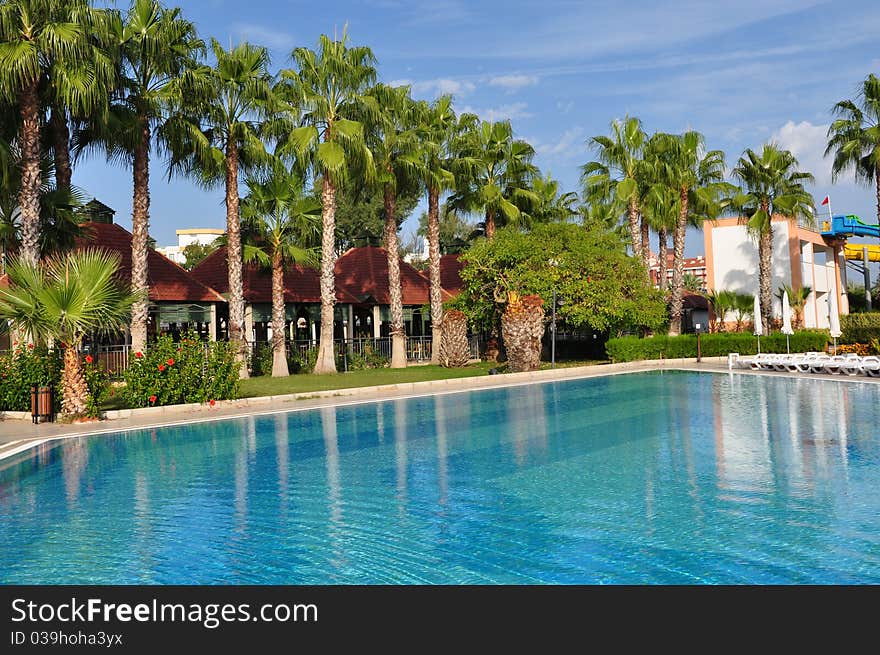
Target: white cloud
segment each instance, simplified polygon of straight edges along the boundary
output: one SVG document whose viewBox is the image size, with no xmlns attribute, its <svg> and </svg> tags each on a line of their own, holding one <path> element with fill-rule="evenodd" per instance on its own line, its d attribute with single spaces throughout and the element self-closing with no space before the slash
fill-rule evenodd
<svg viewBox="0 0 880 655">
<path fill-rule="evenodd" d="M 579 153 L 585 153 L 586 149 L 584 145 L 584 128 L 577 126 L 563 132 L 559 139 L 552 143 L 540 143 L 536 145 L 536 150 L 538 154 L 550 157 L 564 157 Z"/>
<path fill-rule="evenodd" d="M 500 75 L 489 78 L 488 82 L 490 86 L 495 86 L 503 88 L 509 93 L 516 91 L 525 87 L 537 84 L 539 78 L 533 75 L 515 74 L 510 74 L 506 75 Z"/>
<path fill-rule="evenodd" d="M 414 94 L 425 95 L 431 95 L 435 97 L 446 94 L 451 94 L 460 97 L 472 92 L 476 89 L 476 85 L 468 81 L 457 80 L 449 78 L 439 78 L 435 79 L 410 83 Z"/>
<path fill-rule="evenodd" d="M 275 30 L 260 25 L 248 23 L 234 23 L 232 26 L 233 33 L 250 42 L 256 45 L 261 45 L 273 50 L 292 50 L 297 44 L 292 34 L 283 31 Z"/>
<path fill-rule="evenodd" d="M 574 101 L 563 101 L 561 100 L 556 102 L 556 107 L 558 111 L 563 114 L 568 114 L 574 107 Z"/>
<path fill-rule="evenodd" d="M 825 124 L 815 125 L 807 121 L 796 123 L 790 120 L 771 134 L 771 141 L 792 152 L 798 160 L 801 170 L 811 172 L 815 177 L 817 186 L 821 188 L 831 184 L 831 160 L 824 157 L 824 153 L 827 143 L 827 131 L 829 126 Z"/>
<path fill-rule="evenodd" d="M 534 115 L 527 111 L 527 102 L 517 102 L 497 106 L 499 107 L 479 109 L 470 106 L 466 106 L 461 109 L 461 113 L 474 113 L 482 119 L 490 121 L 509 120 L 529 118 Z"/>
</svg>

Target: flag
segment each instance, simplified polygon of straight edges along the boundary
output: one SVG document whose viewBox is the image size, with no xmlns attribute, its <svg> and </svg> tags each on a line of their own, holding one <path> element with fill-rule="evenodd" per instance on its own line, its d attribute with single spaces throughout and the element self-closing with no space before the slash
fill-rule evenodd
<svg viewBox="0 0 880 655">
<path fill-rule="evenodd" d="M 821 205 L 828 205 L 830 202 L 830 197 L 826 195 L 824 199 L 821 203 Z"/>
</svg>

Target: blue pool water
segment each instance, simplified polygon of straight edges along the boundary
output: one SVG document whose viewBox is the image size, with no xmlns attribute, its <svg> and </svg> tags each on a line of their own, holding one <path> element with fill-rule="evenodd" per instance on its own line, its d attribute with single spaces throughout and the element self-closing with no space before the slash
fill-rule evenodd
<svg viewBox="0 0 880 655">
<path fill-rule="evenodd" d="M 0 582 L 18 583 L 880 583 L 880 386 L 738 375 L 668 372 L 660 374 L 635 374 L 346 406 L 77 439 L 45 448 L 0 470 Z"/>
</svg>

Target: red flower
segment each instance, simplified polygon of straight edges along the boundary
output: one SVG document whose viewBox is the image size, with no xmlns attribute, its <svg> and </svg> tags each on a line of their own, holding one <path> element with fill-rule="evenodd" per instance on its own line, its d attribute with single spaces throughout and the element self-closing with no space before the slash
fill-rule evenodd
<svg viewBox="0 0 880 655">
<path fill-rule="evenodd" d="M 28 349 L 32 350 L 34 348 L 34 344 L 33 343 L 29 343 L 28 345 Z"/>
<path fill-rule="evenodd" d="M 209 404 L 211 407 L 215 406 L 216 401 L 213 399 L 212 398 L 209 402 Z"/>
<path fill-rule="evenodd" d="M 93 361 L 93 357 L 90 355 L 86 355 L 85 359 L 86 363 L 91 364 Z"/>
<path fill-rule="evenodd" d="M 165 365 L 161 364 L 158 365 L 158 369 L 160 372 L 164 372 L 165 368 L 166 368 Z"/>
<path fill-rule="evenodd" d="M 156 402 L 157 398 L 157 396 L 155 395 L 151 395 L 149 398 L 149 402 L 152 404 Z"/>
<path fill-rule="evenodd" d="M 139 359 L 143 357 L 143 353 L 141 351 L 137 351 L 135 354 L 135 357 Z"/>
<path fill-rule="evenodd" d="M 167 361 L 167 363 L 169 366 L 173 366 L 175 361 L 173 358 L 169 358 Z"/>
<path fill-rule="evenodd" d="M 17 340 L 13 342 L 13 346 L 17 346 L 18 345 L 18 341 Z"/>
</svg>

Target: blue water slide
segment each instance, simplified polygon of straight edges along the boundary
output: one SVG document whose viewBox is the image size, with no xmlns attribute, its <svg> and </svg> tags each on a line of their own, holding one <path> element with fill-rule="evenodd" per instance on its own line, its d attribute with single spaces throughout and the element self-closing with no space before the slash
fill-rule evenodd
<svg viewBox="0 0 880 655">
<path fill-rule="evenodd" d="M 826 220 L 821 221 L 822 227 L 821 235 L 825 237 L 844 238 L 852 236 L 860 236 L 880 238 L 880 225 L 869 225 L 862 222 L 858 216 L 852 215 L 834 215 L 830 222 Z"/>
</svg>

